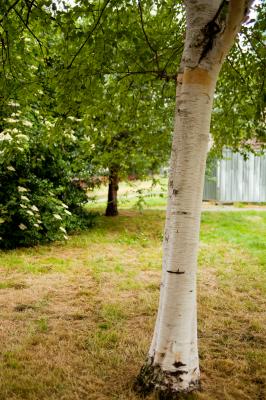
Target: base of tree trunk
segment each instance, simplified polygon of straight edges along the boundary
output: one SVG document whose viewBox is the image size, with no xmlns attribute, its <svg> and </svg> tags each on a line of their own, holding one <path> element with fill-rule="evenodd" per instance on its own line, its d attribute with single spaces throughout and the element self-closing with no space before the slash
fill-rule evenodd
<svg viewBox="0 0 266 400">
<path fill-rule="evenodd" d="M 180 400 L 184 399 L 189 400 L 194 398 L 193 392 L 200 389 L 200 382 L 198 381 L 190 383 L 188 389 L 178 389 L 178 383 L 181 378 L 175 375 L 170 373 L 172 372 L 164 371 L 158 366 L 153 366 L 153 360 L 149 359 L 142 367 L 139 374 L 134 382 L 133 389 L 138 393 L 145 397 L 153 391 L 155 391 L 156 397 L 157 400 Z"/>
<path fill-rule="evenodd" d="M 105 216 L 116 216 L 118 215 L 118 211 L 116 207 L 109 207 L 109 206 L 108 204 L 105 214 Z"/>
</svg>

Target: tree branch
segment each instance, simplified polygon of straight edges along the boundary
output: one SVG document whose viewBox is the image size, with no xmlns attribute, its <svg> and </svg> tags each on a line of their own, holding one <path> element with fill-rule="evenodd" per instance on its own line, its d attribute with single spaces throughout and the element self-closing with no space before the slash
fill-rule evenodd
<svg viewBox="0 0 266 400">
<path fill-rule="evenodd" d="M 141 27 L 146 41 L 150 49 L 155 55 L 157 67 L 159 69 L 158 55 L 157 51 L 151 44 L 148 37 L 144 27 L 143 15 L 141 3 L 141 0 L 138 0 L 138 5 L 140 17 L 141 23 Z"/>
<path fill-rule="evenodd" d="M 72 66 L 75 60 L 78 55 L 82 50 L 92 35 L 94 31 L 95 31 L 99 24 L 103 14 L 108 5 L 111 1 L 112 0 L 107 0 L 100 13 L 98 19 L 97 19 L 95 24 L 89 33 L 89 34 L 86 39 L 76 53 L 72 59 L 70 63 L 67 67 L 67 69 L 70 69 Z"/>
<path fill-rule="evenodd" d="M 18 4 L 20 0 L 16 0 L 8 9 L 5 13 L 0 21 L 0 25 L 2 23 L 4 19 L 9 13 L 13 8 L 14 10 L 14 7 Z"/>
<path fill-rule="evenodd" d="M 114 72 L 118 75 L 123 75 L 117 80 L 119 81 L 130 76 L 135 75 L 145 75 L 149 74 L 154 76 L 159 79 L 163 80 L 164 78 L 166 82 L 167 82 L 171 80 L 175 80 L 176 82 L 176 78 L 177 74 L 176 73 L 172 74 L 167 74 L 164 70 L 160 71 L 156 70 L 149 70 L 145 71 L 136 71 L 118 72 Z M 107 75 L 109 74 L 104 74 Z"/>
<path fill-rule="evenodd" d="M 266 66 L 265 60 L 261 58 L 261 57 L 258 53 L 252 41 L 252 39 L 248 33 L 246 32 L 244 32 L 244 34 L 248 40 L 250 45 L 255 53 L 256 53 L 256 55 L 265 67 L 265 64 Z M 265 43 L 263 43 L 256 35 L 255 38 L 263 47 L 265 47 Z"/>
<path fill-rule="evenodd" d="M 45 58 L 43 50 L 43 47 L 41 42 L 38 38 L 26 23 L 21 16 L 14 7 L 14 10 L 16 14 L 19 18 L 23 24 L 30 33 L 35 39 L 38 43 L 42 54 L 43 58 Z"/>
<path fill-rule="evenodd" d="M 222 55 L 223 57 L 231 46 L 233 42 L 234 38 L 236 34 L 239 30 L 241 23 L 244 19 L 248 13 L 251 6 L 254 0 L 231 0 L 229 3 L 229 10 L 227 16 L 225 28 L 222 35 L 221 39 L 223 43 L 224 50 Z"/>
<path fill-rule="evenodd" d="M 229 59 L 229 58 L 228 56 L 227 60 L 232 68 L 236 73 L 239 77 L 241 81 L 242 81 L 244 85 L 246 85 L 246 81 L 238 69 L 234 66 L 233 62 Z"/>
<path fill-rule="evenodd" d="M 28 2 L 28 0 L 25 0 L 26 4 L 28 8 L 28 10 L 26 20 L 26 22 L 27 26 L 29 22 L 29 18 L 31 11 L 31 10 L 33 6 L 34 0 Z"/>
<path fill-rule="evenodd" d="M 165 71 L 167 67 L 173 58 L 174 56 L 178 54 L 180 50 L 183 50 L 184 46 L 183 42 L 180 47 L 179 45 L 174 51 L 173 51 L 171 55 L 168 59 L 163 68 L 164 72 Z"/>
</svg>

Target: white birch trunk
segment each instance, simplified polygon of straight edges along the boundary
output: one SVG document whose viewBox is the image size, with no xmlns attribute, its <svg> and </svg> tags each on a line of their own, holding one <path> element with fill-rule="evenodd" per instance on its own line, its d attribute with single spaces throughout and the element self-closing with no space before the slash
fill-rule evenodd
<svg viewBox="0 0 266 400">
<path fill-rule="evenodd" d="M 156 336 L 156 342 L 150 352 L 153 359 L 153 365 L 158 366 L 169 375 L 172 387 L 176 392 L 189 390 L 198 386 L 199 374 L 196 329 L 196 272 L 200 214 L 205 164 L 208 146 L 211 110 L 215 80 L 215 76 L 208 79 L 208 85 L 196 81 L 202 79 L 203 72 L 195 70 L 191 74 L 190 70 L 184 69 L 183 82 L 179 100 L 178 121 L 176 125 L 174 142 L 177 142 L 177 156 L 174 161 L 173 170 L 179 173 L 174 173 L 169 185 L 171 192 L 169 196 L 168 226 L 165 249 L 166 252 L 160 306 Z"/>
<path fill-rule="evenodd" d="M 174 398 L 175 393 L 188 392 L 197 389 L 199 385 L 199 369 L 197 335 L 196 278 L 201 208 L 206 158 L 207 154 L 213 97 L 218 76 L 222 63 L 232 44 L 249 4 L 244 0 L 231 0 L 229 4 L 225 1 L 217 0 L 186 0 L 187 28 L 185 46 L 178 78 L 174 136 L 173 140 L 168 191 L 168 200 L 163 248 L 163 269 L 159 308 L 153 338 L 149 352 L 149 359 L 142 369 L 137 381 L 137 388 L 146 394 L 155 387 L 163 398 Z"/>
<path fill-rule="evenodd" d="M 162 271 L 161 286 L 160 294 L 159 309 L 157 315 L 155 327 L 152 341 L 149 352 L 149 356 L 152 357 L 154 356 L 154 352 L 155 346 L 157 342 L 157 338 L 160 324 L 161 310 L 163 302 L 162 298 L 164 293 L 163 286 L 164 288 L 165 273 L 168 265 L 169 257 L 169 237 L 171 229 L 171 221 L 172 223 L 171 214 L 171 209 L 172 201 L 174 172 L 175 166 L 177 159 L 178 145 L 176 136 L 174 136 L 172 145 L 172 149 L 171 153 L 169 173 L 168 186 L 168 197 L 166 213 L 165 229 L 164 233 L 163 248 Z M 182 79 L 177 79 L 176 94 L 176 108 L 178 105 L 181 91 Z M 180 114 L 176 112 L 176 122 Z"/>
</svg>

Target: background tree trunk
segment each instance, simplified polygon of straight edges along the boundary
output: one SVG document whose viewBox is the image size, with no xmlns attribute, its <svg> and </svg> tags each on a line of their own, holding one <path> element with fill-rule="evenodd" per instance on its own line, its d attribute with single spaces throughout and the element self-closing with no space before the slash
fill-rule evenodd
<svg viewBox="0 0 266 400">
<path fill-rule="evenodd" d="M 109 178 L 108 193 L 108 197 L 107 206 L 105 214 L 107 216 L 117 216 L 118 214 L 118 209 L 117 194 L 119 187 L 118 182 L 119 184 L 118 171 L 116 168 L 110 168 Z"/>
</svg>

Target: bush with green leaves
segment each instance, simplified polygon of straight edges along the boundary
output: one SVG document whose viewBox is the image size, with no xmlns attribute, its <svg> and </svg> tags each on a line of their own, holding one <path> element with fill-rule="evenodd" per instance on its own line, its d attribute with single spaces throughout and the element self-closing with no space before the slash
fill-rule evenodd
<svg viewBox="0 0 266 400">
<path fill-rule="evenodd" d="M 11 101 L 8 108 L 10 116 L 4 118 L 4 128 L 0 134 L 0 247 L 6 249 L 21 246 L 28 246 L 55 240 L 67 240 L 67 233 L 78 229 L 82 229 L 92 226 L 94 216 L 81 208 L 88 201 L 85 188 L 75 182 L 74 178 L 80 173 L 81 165 L 78 166 L 76 153 L 77 149 L 76 138 L 73 132 L 67 129 L 57 135 L 55 134 L 56 122 L 41 118 L 36 110 L 28 112 L 23 114 L 20 110 L 19 104 Z"/>
</svg>

